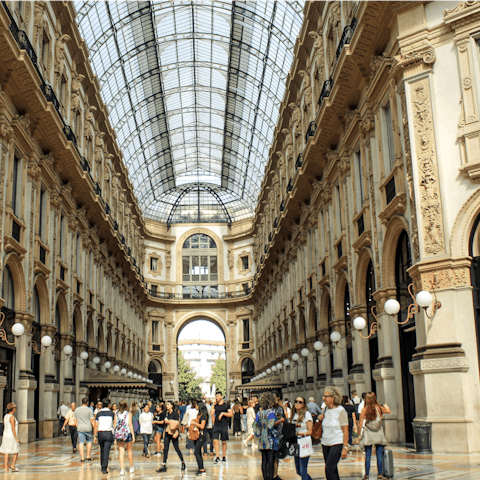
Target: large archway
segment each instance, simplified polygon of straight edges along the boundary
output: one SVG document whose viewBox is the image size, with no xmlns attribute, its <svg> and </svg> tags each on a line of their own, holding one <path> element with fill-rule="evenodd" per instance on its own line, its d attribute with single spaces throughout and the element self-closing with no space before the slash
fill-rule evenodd
<svg viewBox="0 0 480 480">
<path fill-rule="evenodd" d="M 187 319 L 180 324 L 176 330 L 177 358 L 177 383 L 179 400 L 188 400 L 188 398 L 213 398 L 216 390 L 220 390 L 225 396 L 228 389 L 226 347 L 226 330 L 220 322 L 208 316 L 200 316 Z"/>
</svg>

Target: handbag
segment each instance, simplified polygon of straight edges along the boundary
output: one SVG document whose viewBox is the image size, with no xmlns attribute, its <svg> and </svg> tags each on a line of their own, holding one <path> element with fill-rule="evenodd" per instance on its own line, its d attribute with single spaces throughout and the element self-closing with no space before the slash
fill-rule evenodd
<svg viewBox="0 0 480 480">
<path fill-rule="evenodd" d="M 188 429 L 188 436 L 189 440 L 194 441 L 198 440 L 200 433 L 198 427 L 192 424 L 191 424 Z"/>
<path fill-rule="evenodd" d="M 304 436 L 306 437 L 302 437 L 298 438 L 299 453 L 299 457 L 302 458 L 308 457 L 314 454 L 311 436 Z"/>
<path fill-rule="evenodd" d="M 177 439 L 179 434 L 178 427 L 178 421 L 172 420 L 170 420 L 170 422 L 168 425 L 166 429 L 166 433 L 170 435 L 175 439 L 176 437 Z"/>
<path fill-rule="evenodd" d="M 314 424 L 312 431 L 312 435 L 311 435 L 313 439 L 318 440 L 322 437 L 322 422 L 317 420 Z"/>
</svg>

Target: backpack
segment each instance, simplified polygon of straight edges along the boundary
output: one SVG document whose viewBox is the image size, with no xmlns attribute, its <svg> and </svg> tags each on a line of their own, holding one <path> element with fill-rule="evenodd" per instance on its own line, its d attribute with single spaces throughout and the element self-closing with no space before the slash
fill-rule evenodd
<svg viewBox="0 0 480 480">
<path fill-rule="evenodd" d="M 123 416 L 123 414 L 117 414 L 117 421 L 114 434 L 114 438 L 119 441 L 124 441 L 128 438 L 129 432 L 130 434 L 129 429 L 127 421 L 128 417 L 128 411 L 126 416 Z"/>
</svg>

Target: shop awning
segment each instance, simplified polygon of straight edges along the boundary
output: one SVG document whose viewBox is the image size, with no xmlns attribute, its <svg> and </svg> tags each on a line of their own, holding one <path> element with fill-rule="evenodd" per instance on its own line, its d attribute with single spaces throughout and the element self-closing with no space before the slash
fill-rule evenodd
<svg viewBox="0 0 480 480">
<path fill-rule="evenodd" d="M 266 377 L 255 381 L 240 385 L 236 387 L 239 390 L 273 390 L 285 388 L 287 385 L 286 383 L 282 382 L 279 376 L 272 376 L 270 377 Z"/>
<path fill-rule="evenodd" d="M 105 387 L 110 389 L 141 388 L 148 388 L 156 391 L 159 387 L 157 385 L 132 379 L 109 373 L 85 368 L 85 376 L 84 383 L 89 387 Z"/>
</svg>

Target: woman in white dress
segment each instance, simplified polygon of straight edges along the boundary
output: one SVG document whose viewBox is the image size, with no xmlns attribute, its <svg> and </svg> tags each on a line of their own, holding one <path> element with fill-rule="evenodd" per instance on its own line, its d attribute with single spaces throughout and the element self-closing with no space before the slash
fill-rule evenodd
<svg viewBox="0 0 480 480">
<path fill-rule="evenodd" d="M 4 468 L 5 472 L 12 471 L 18 471 L 16 465 L 19 449 L 20 442 L 18 438 L 18 422 L 14 416 L 16 411 L 16 407 L 14 403 L 9 403 L 7 406 L 7 413 L 4 418 L 4 430 L 2 443 L 0 449 L 0 453 L 4 453 Z M 13 460 L 10 466 L 8 464 L 8 459 L 10 454 L 13 454 Z"/>
</svg>

